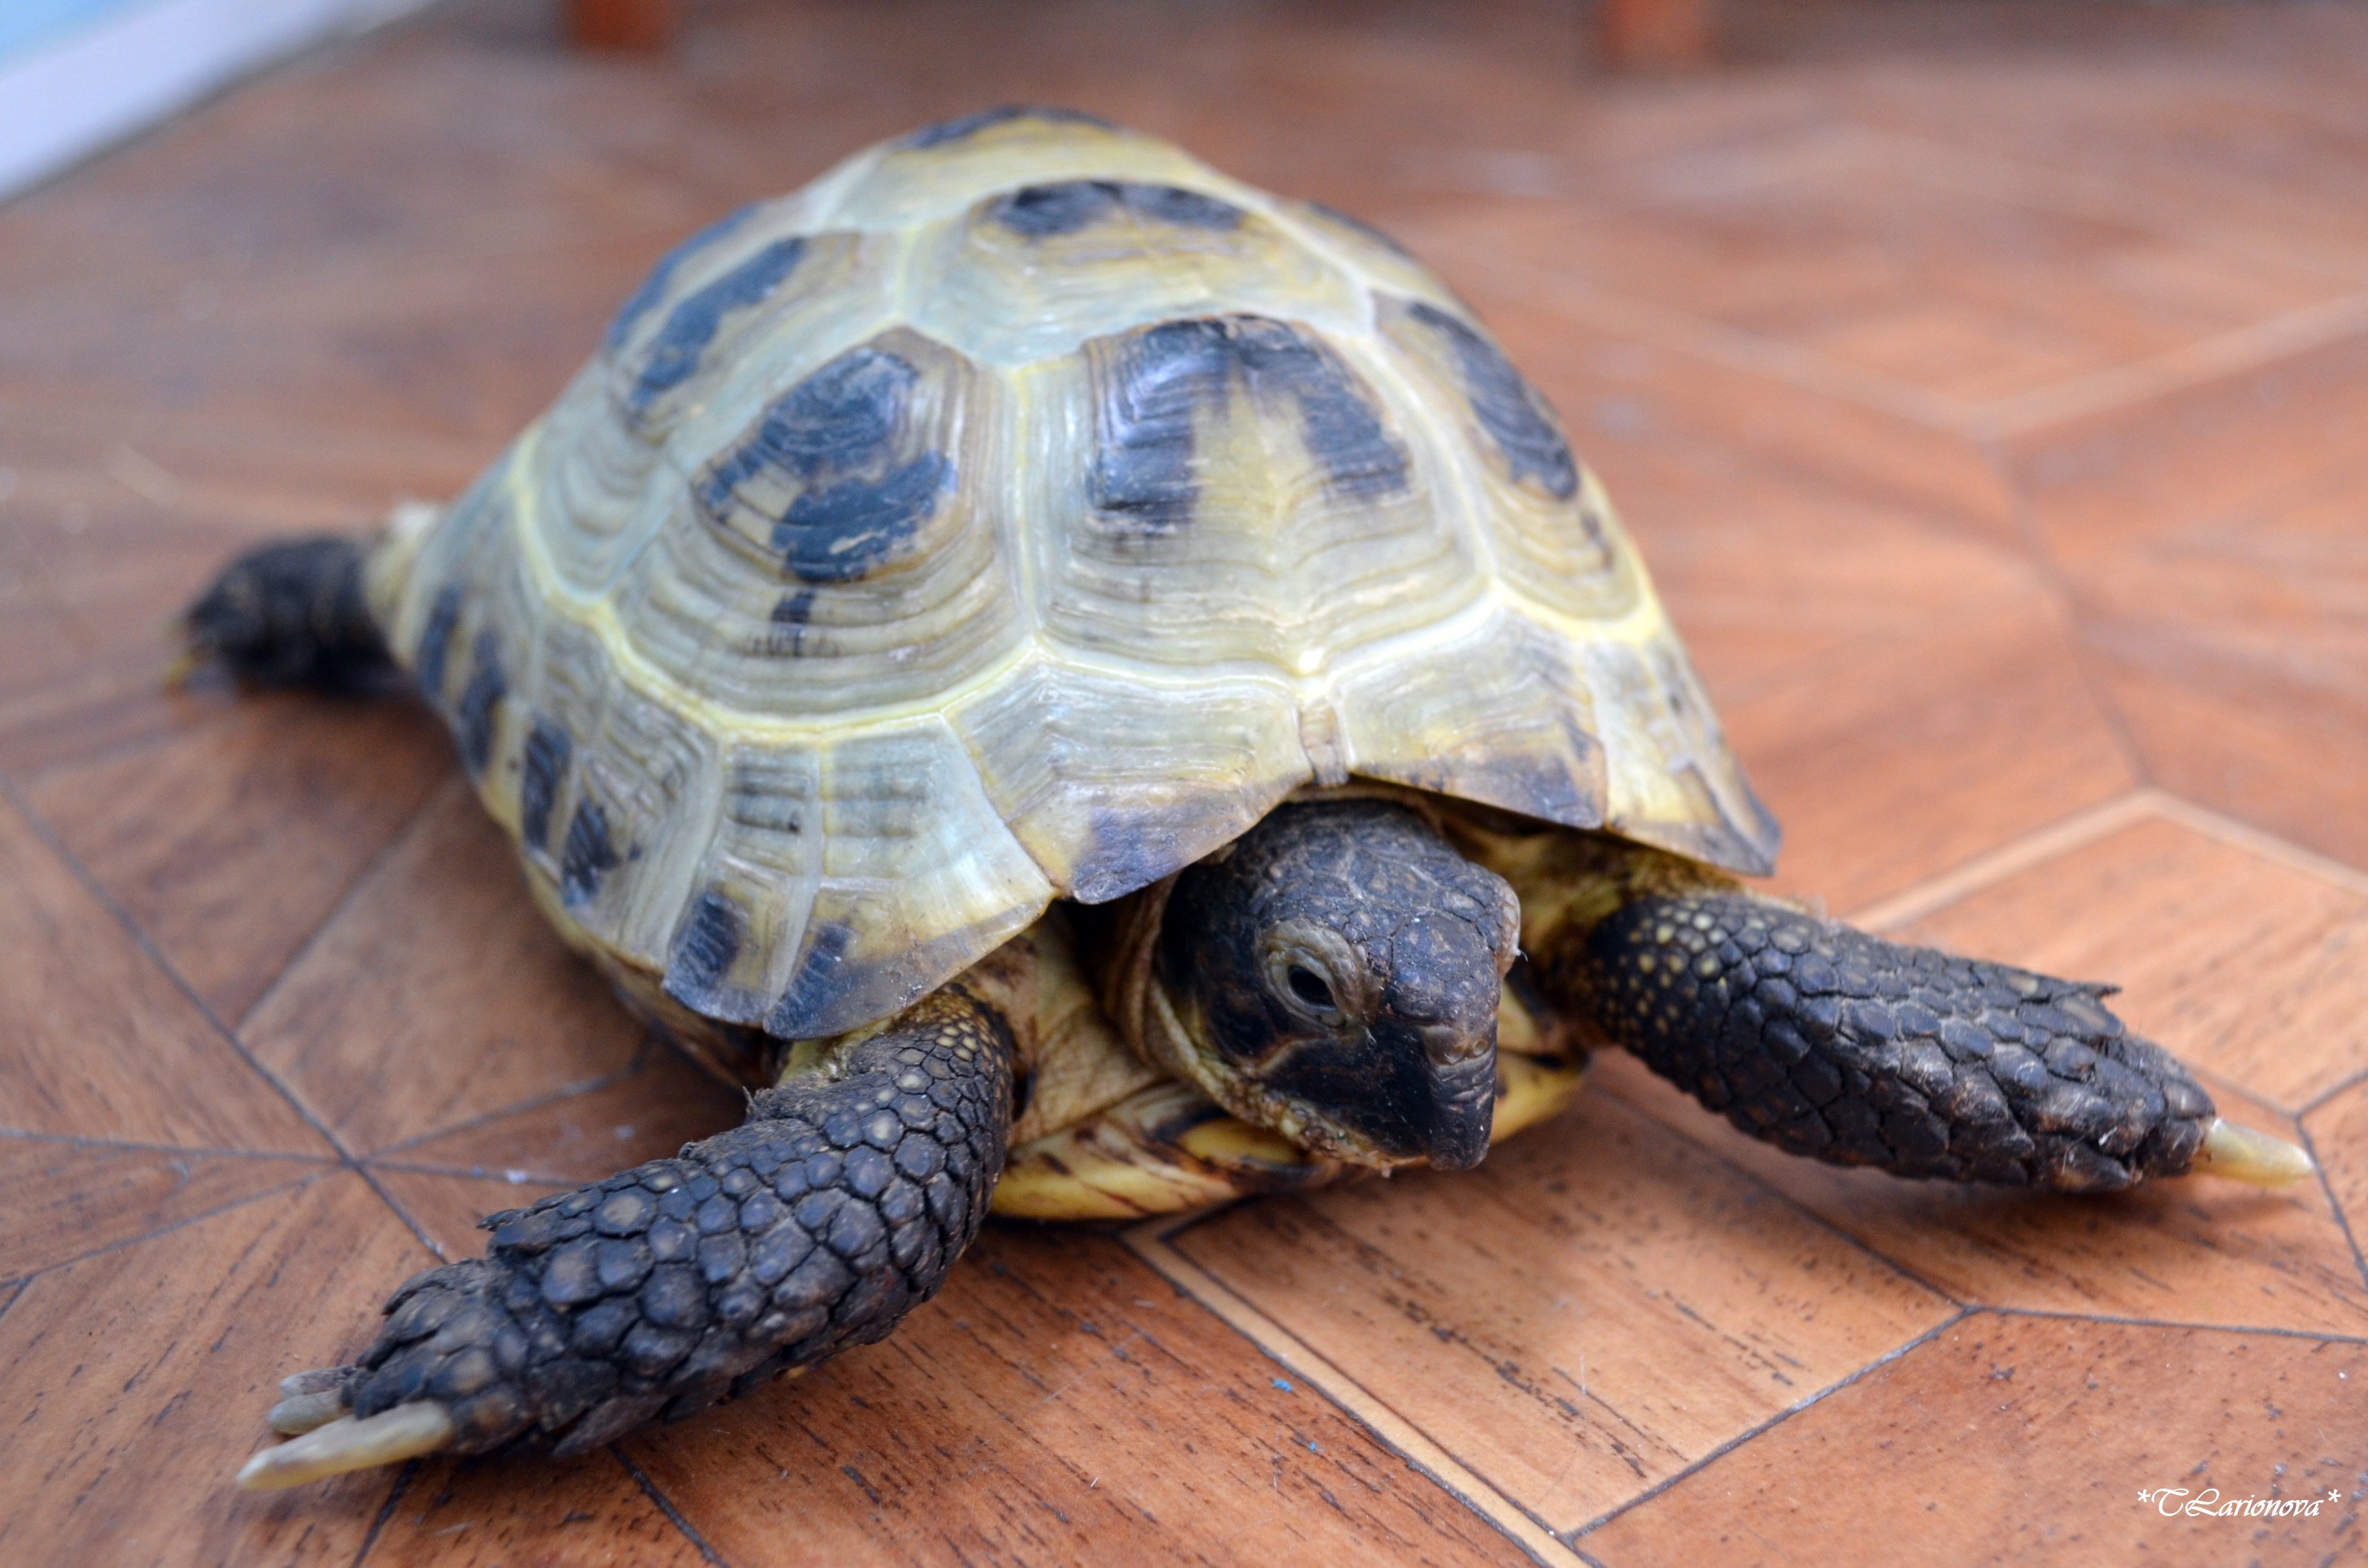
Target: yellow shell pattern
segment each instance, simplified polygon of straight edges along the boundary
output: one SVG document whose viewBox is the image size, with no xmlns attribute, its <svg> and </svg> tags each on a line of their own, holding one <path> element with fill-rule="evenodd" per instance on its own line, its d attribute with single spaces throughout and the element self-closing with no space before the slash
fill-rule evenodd
<svg viewBox="0 0 2368 1568">
<path fill-rule="evenodd" d="M 1573 458 L 1551 411 L 1447 288 L 1385 240 L 1333 213 L 1240 185 L 1164 142 L 1064 112 L 1009 110 L 943 124 L 858 154 L 803 190 L 728 217 L 666 258 L 564 393 L 457 505 L 374 557 L 370 591 L 400 655 L 450 721 L 480 791 L 573 931 L 701 1015 L 795 1039 L 834 1034 L 889 1014 L 971 965 L 1063 896 L 1098 903 L 1144 886 L 1229 841 L 1296 789 L 1363 776 L 1625 835 L 1747 873 L 1768 869 L 1775 841 L 1604 494 Z"/>
</svg>

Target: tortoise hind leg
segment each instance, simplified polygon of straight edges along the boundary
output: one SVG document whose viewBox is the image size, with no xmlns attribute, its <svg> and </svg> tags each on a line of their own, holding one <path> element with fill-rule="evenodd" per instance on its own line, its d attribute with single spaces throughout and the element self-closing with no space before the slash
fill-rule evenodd
<svg viewBox="0 0 2368 1568">
<path fill-rule="evenodd" d="M 934 1294 L 982 1221 L 1003 1160 L 1011 1115 L 1010 1038 L 1003 1018 L 955 983 L 916 1004 L 884 1030 L 842 1051 L 834 1074 L 805 1074 L 754 1096 L 743 1126 L 591 1186 L 492 1218 L 489 1255 L 416 1275 L 387 1301 L 388 1321 L 358 1366 L 291 1378 L 273 1425 L 308 1434 L 255 1455 L 239 1477 L 250 1488 L 283 1486 L 444 1449 L 466 1455 L 527 1446 L 579 1453 L 657 1416 L 678 1419 L 771 1377 L 885 1336 L 914 1305 Z"/>
<path fill-rule="evenodd" d="M 2075 1190 L 2106 1190 L 2198 1169 L 2273 1186 L 2309 1175 L 2308 1157 L 2284 1142 L 2218 1119 L 2212 1098 L 2168 1051 L 2130 1033 L 2100 1000 L 2109 990 L 1885 940 L 1740 892 L 1706 891 L 1633 899 L 1599 922 L 1554 968 L 1582 1010 L 1611 1038 L 1748 1132 L 1797 1154 L 1910 1176 Z"/>
<path fill-rule="evenodd" d="M 266 685 L 345 686 L 364 679 L 390 664 L 383 640 L 370 615 L 363 587 L 364 546 L 351 539 L 329 536 L 268 543 L 235 559 L 182 617 L 188 647 L 184 667 L 216 659 L 242 680 Z"/>
</svg>

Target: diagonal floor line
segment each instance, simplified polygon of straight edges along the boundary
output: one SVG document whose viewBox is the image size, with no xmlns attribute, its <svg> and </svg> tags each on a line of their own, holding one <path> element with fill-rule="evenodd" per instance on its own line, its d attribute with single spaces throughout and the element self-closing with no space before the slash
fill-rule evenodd
<svg viewBox="0 0 2368 1568">
<path fill-rule="evenodd" d="M 404 1462 L 397 1469 L 387 1495 L 350 1562 L 350 1568 L 360 1568 L 375 1546 L 421 1467 L 421 1460 L 414 1459 Z"/>
<path fill-rule="evenodd" d="M 649 1066 L 652 1045 L 671 1046 L 654 1029 L 643 1032 L 630 1063 L 619 1070 L 547 1090 L 483 1114 L 422 1131 L 358 1156 L 364 1159 L 399 1165 L 405 1163 L 386 1158 L 434 1141 L 478 1130 L 513 1116 L 521 1115 L 571 1099 L 582 1097 L 627 1082 Z"/>
<path fill-rule="evenodd" d="M 184 1145 L 43 1131 L 14 1128 L 0 1128 L 0 1140 L 56 1144 L 72 1148 L 249 1160 L 280 1160 L 331 1165 L 342 1164 L 330 1154 L 265 1151 L 200 1145 Z"/>
<path fill-rule="evenodd" d="M 2086 416 L 2128 407 L 2258 369 L 2368 331 L 2368 295 L 2353 292 L 2261 320 L 2141 359 L 1989 403 L 1975 413 L 1961 434 L 1981 443 L 2006 441 Z"/>
<path fill-rule="evenodd" d="M 2351 1334 L 2264 1325 L 2210 1324 L 2105 1313 L 2077 1312 L 2055 1309 L 2002 1306 L 1987 1306 L 1977 1309 L 1998 1316 L 2095 1323 L 2171 1331 L 2282 1337 L 2317 1343 L 2340 1343 L 2368 1346 L 2368 1333 Z"/>
<path fill-rule="evenodd" d="M 713 1568 L 730 1568 L 727 1561 L 688 1520 L 676 1505 L 624 1452 L 620 1444 L 610 1443 L 607 1449 L 666 1518 Z"/>
<path fill-rule="evenodd" d="M 2244 849 L 2364 898 L 2368 898 L 2368 870 L 2295 844 L 2269 831 L 2158 789 L 2146 791 L 2157 811 L 2167 819 L 2234 847 Z"/>
<path fill-rule="evenodd" d="M 248 1068 L 290 1106 L 309 1127 L 350 1167 L 358 1163 L 338 1134 L 290 1086 L 261 1063 L 192 983 L 175 966 L 125 908 L 71 852 L 52 826 L 31 807 L 10 779 L 0 776 L 0 798 L 44 844 L 82 887 L 120 927 L 147 960 L 196 1008 L 200 1017 Z"/>
<path fill-rule="evenodd" d="M 2323 1191 L 2328 1201 L 2333 1217 L 2351 1249 L 2364 1287 L 2368 1285 L 2368 1252 L 2364 1252 L 2321 1156 L 2306 1123 L 2298 1118 L 2295 1124 L 2297 1135 L 2315 1166 Z"/>
<path fill-rule="evenodd" d="M 136 1235 L 121 1238 L 17 1275 L 0 1278 L 0 1284 L 24 1284 L 57 1270 L 154 1239 L 267 1199 L 292 1192 L 336 1174 L 346 1167 L 324 1164 L 324 1168 L 230 1200 L 205 1210 L 176 1220 Z"/>
<path fill-rule="evenodd" d="M 72 853 L 50 824 L 31 808 L 12 781 L 0 776 L 0 801 L 12 810 L 43 843 L 84 889 L 110 915 L 156 970 L 183 994 L 202 1018 L 247 1067 L 279 1095 L 332 1149 L 343 1167 L 355 1171 L 432 1256 L 441 1259 L 442 1250 L 361 1163 L 335 1130 L 288 1084 L 264 1065 L 119 902 Z"/>
<path fill-rule="evenodd" d="M 2099 840 L 2157 813 L 2156 792 L 2142 787 L 2130 790 L 2010 840 L 1902 892 L 1859 909 L 1848 917 L 1849 923 L 1877 933 L 1914 922 L 2031 868 Z"/>
<path fill-rule="evenodd" d="M 424 829 L 422 824 L 453 788 L 463 787 L 461 780 L 449 778 L 431 788 L 415 809 L 343 888 L 318 922 L 294 948 L 240 1017 L 236 1026 L 243 1030 L 280 991 L 290 976 L 321 943 L 329 930 L 383 873 L 395 853 Z"/>
<path fill-rule="evenodd" d="M 1721 1444 L 1643 1493 L 1570 1531 L 1569 1541 L 1575 1546 L 1578 1540 L 1667 1491 L 1752 1440 L 1925 1345 L 1953 1327 L 1989 1309 L 1964 1308 L 1841 1379 Z"/>
<path fill-rule="evenodd" d="M 1216 1317 L 1269 1359 L 1295 1374 L 1411 1468 L 1474 1513 L 1544 1568 L 1570 1568 L 1573 1550 L 1546 1524 L 1337 1364 L 1278 1324 L 1172 1245 L 1168 1238 L 1223 1211 L 1219 1209 L 1151 1220 L 1122 1229 L 1119 1238 L 1146 1266 Z"/>
</svg>

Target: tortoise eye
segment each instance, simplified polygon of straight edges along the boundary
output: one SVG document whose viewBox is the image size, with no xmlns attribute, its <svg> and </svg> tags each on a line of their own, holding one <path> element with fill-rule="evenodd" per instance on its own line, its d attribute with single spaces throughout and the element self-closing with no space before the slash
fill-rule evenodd
<svg viewBox="0 0 2368 1568">
<path fill-rule="evenodd" d="M 1338 1006 L 1331 989 L 1324 978 L 1304 965 L 1292 963 L 1287 971 L 1287 982 L 1292 991 L 1302 1002 L 1314 1008 L 1338 1011 Z"/>
</svg>

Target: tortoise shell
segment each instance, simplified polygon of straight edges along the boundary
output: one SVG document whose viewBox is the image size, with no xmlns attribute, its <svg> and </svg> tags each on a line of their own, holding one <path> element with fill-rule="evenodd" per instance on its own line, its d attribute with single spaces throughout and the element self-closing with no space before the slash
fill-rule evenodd
<svg viewBox="0 0 2368 1568">
<path fill-rule="evenodd" d="M 393 531 L 371 561 L 371 598 L 399 655 L 452 725 L 465 765 L 570 934 L 704 1017 L 794 1040 L 838 1033 L 888 1015 L 970 966 L 1062 897 L 1095 903 L 1143 888 L 1227 843 L 1293 791 L 1362 777 L 1643 841 L 1748 874 L 1769 870 L 1777 832 L 1735 761 L 1641 564 L 1550 410 L 1452 292 L 1386 238 L 1325 209 L 1247 187 L 1160 141 L 1069 112 L 1007 109 L 945 123 L 858 153 L 801 191 L 733 213 L 664 258 L 562 396 L 452 508 Z"/>
</svg>

